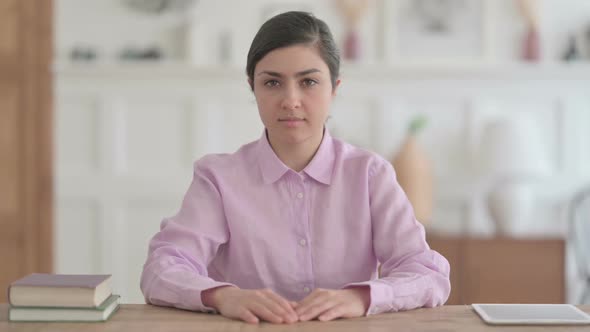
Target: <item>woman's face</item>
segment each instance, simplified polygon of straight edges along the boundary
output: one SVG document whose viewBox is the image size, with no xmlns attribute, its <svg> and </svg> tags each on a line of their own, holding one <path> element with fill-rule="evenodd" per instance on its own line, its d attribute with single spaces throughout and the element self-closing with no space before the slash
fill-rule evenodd
<svg viewBox="0 0 590 332">
<path fill-rule="evenodd" d="M 316 48 L 305 45 L 295 45 L 273 50 L 261 59 L 256 65 L 252 85 L 262 121 L 267 130 L 272 142 L 278 142 L 290 144 L 299 144 L 311 139 L 320 137 L 323 133 L 323 128 L 329 114 L 330 106 L 340 80 L 332 87 L 330 74 L 328 66 L 320 56 Z"/>
</svg>

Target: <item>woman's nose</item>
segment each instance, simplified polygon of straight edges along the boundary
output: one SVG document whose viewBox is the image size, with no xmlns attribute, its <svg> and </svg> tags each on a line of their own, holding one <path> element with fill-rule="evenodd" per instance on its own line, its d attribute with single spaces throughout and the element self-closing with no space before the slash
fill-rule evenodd
<svg viewBox="0 0 590 332">
<path fill-rule="evenodd" d="M 299 108 L 301 105 L 300 95 L 298 90 L 294 87 L 289 87 L 285 89 L 285 93 L 284 93 L 281 105 L 282 108 L 287 110 L 291 110 Z"/>
</svg>

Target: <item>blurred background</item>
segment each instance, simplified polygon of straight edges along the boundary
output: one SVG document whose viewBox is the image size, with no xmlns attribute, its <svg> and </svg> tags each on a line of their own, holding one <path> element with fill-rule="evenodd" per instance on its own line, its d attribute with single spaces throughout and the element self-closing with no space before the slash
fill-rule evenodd
<svg viewBox="0 0 590 332">
<path fill-rule="evenodd" d="M 44 210 L 3 216 L 5 225 L 29 218 L 28 226 L 11 226 L 24 240 L 13 245 L 24 250 L 25 259 L 50 262 L 27 263 L 4 273 L 5 283 L 36 267 L 59 273 L 113 273 L 114 290 L 128 303 L 143 303 L 138 283 L 149 240 L 158 230 L 161 218 L 175 214 L 192 177 L 192 162 L 207 153 L 233 152 L 245 143 L 258 139 L 263 131 L 254 98 L 246 82 L 245 67 L 247 51 L 258 28 L 266 19 L 286 10 L 310 11 L 328 23 L 342 51 L 341 87 L 327 125 L 333 135 L 382 155 L 394 164 L 398 178 L 426 229 L 429 243 L 451 261 L 453 290 L 448 304 L 484 302 L 590 303 L 590 230 L 590 206 L 584 200 L 590 188 L 590 2 L 586 0 L 324 0 L 250 0 L 53 0 L 50 17 L 35 31 L 50 31 L 48 93 L 52 111 L 41 159 L 51 179 L 39 182 Z M 34 144 L 14 168 L 19 175 L 3 196 L 28 197 L 35 189 L 27 181 L 27 157 L 40 147 Z M 36 134 L 34 128 L 11 133 L 25 141 Z M 21 10 L 24 23 L 33 8 L 8 0 Z M 26 88 L 14 105 L 27 105 Z M 25 200 L 13 211 L 29 211 Z M 7 117 L 25 123 L 28 117 Z M 39 214 L 45 222 L 35 227 Z M 36 230 L 32 239 L 27 230 Z"/>
</svg>

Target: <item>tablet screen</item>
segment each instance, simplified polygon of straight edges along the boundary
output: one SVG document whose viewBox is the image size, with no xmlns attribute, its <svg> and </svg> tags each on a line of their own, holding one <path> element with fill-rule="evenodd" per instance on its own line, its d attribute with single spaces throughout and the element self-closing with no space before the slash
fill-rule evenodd
<svg viewBox="0 0 590 332">
<path fill-rule="evenodd" d="M 491 324 L 590 324 L 590 316 L 574 306 L 569 304 L 473 304 L 471 305 L 484 321 Z"/>
</svg>

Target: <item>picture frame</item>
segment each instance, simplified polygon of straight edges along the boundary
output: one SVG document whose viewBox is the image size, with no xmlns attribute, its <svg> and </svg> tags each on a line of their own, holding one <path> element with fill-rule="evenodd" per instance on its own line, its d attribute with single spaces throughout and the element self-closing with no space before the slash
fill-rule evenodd
<svg viewBox="0 0 590 332">
<path fill-rule="evenodd" d="M 423 66 L 465 66 L 483 64 L 491 61 L 492 55 L 492 23 L 493 0 L 383 0 L 384 62 L 391 65 L 406 65 L 413 64 Z"/>
</svg>

